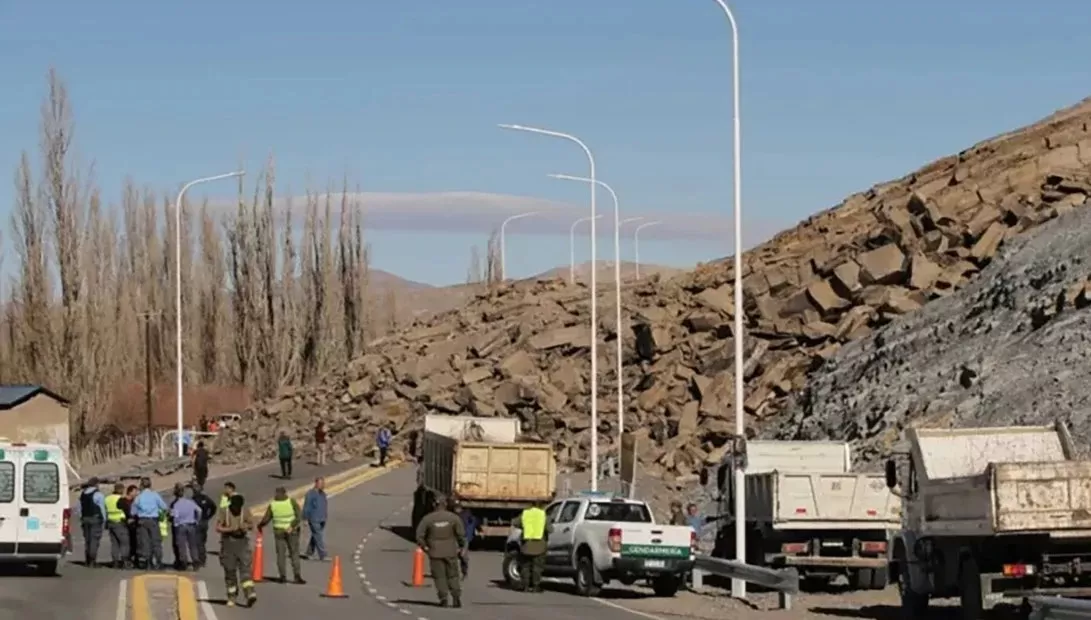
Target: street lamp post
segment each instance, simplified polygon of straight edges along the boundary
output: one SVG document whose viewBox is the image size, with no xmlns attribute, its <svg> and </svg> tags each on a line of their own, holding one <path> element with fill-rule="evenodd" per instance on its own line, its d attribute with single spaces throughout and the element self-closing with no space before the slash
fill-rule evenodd
<svg viewBox="0 0 1091 620">
<path fill-rule="evenodd" d="M 588 221 L 593 218 L 587 217 L 576 219 L 570 227 L 570 273 L 569 284 L 575 284 L 575 252 L 574 248 L 575 240 L 575 231 L 577 226 L 581 223 Z M 599 219 L 602 215 L 596 215 L 594 219 Z"/>
<path fill-rule="evenodd" d="M 592 266 L 590 280 L 591 297 L 590 302 L 590 391 L 591 441 L 590 451 L 591 491 L 597 491 L 598 479 L 598 420 L 597 411 L 598 387 L 597 356 L 597 269 L 593 268 L 596 263 L 596 183 L 591 183 L 590 206 L 590 229 Z M 589 165 L 589 179 L 595 180 L 595 164 L 592 152 L 584 142 L 573 135 L 546 129 L 510 124 L 500 124 L 499 128 L 532 133 L 564 139 L 576 143 L 586 154 Z"/>
<path fill-rule="evenodd" d="M 745 437 L 744 387 L 743 296 L 742 257 L 743 250 L 741 206 L 741 149 L 739 36 L 737 22 L 726 0 L 715 0 L 723 11 L 729 23 L 732 37 L 733 111 L 734 240 L 734 367 L 736 436 Z M 736 559 L 744 563 L 746 556 L 745 521 L 745 493 L 735 492 L 735 539 Z M 732 597 L 746 599 L 746 582 L 739 579 L 732 579 Z M 744 489 L 745 471 L 737 465 L 734 469 L 734 489 Z"/>
<path fill-rule="evenodd" d="M 614 209 L 615 298 L 616 312 L 616 328 L 617 332 L 616 347 L 617 400 L 618 418 L 618 439 L 619 461 L 620 457 L 621 441 L 624 430 L 624 408 L 622 314 L 620 274 L 620 228 L 625 222 L 643 218 L 631 218 L 627 220 L 620 220 L 619 202 L 616 193 L 610 185 L 597 179 L 560 174 L 551 174 L 550 177 L 557 179 L 584 182 L 593 186 L 597 185 L 605 189 L 612 197 Z M 593 273 L 597 271 L 597 265 L 593 260 L 591 269 Z"/>
<path fill-rule="evenodd" d="M 640 266 L 639 243 L 639 234 L 642 229 L 661 224 L 661 221 L 653 221 L 640 224 L 634 231 L 634 251 L 635 273 L 636 280 L 640 280 Z"/>
<path fill-rule="evenodd" d="M 625 224 L 639 222 L 645 219 L 643 216 L 638 216 L 636 217 L 626 218 L 618 222 L 618 230 L 625 225 Z M 620 268 L 616 272 L 617 276 L 620 276 Z M 620 250 L 617 251 L 618 255 L 620 256 Z"/>
<path fill-rule="evenodd" d="M 510 222 L 535 215 L 537 215 L 537 212 L 528 212 L 511 216 L 505 219 L 502 223 L 500 229 L 500 258 L 501 282 L 506 281 L 506 227 Z"/>
<path fill-rule="evenodd" d="M 245 170 L 228 173 L 196 179 L 185 184 L 178 193 L 175 204 L 175 292 L 176 334 L 176 374 L 177 428 L 177 453 L 179 457 L 183 456 L 184 413 L 183 402 L 183 337 L 182 314 L 181 251 L 182 236 L 181 231 L 181 223 L 182 203 L 187 190 L 196 185 L 224 179 L 244 176 Z"/>
</svg>

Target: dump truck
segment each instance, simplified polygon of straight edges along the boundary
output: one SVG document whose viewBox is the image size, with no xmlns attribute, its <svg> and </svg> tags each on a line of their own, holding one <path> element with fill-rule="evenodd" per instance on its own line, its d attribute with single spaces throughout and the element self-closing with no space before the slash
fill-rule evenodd
<svg viewBox="0 0 1091 620">
<path fill-rule="evenodd" d="M 412 519 L 414 530 L 420 521 L 432 508 L 435 498 L 440 495 L 455 499 L 474 516 L 479 527 L 478 537 L 507 537 L 513 519 L 534 501 L 551 502 L 555 491 L 556 463 L 552 446 L 546 443 L 522 441 L 519 420 L 511 418 L 489 418 L 466 416 L 431 415 L 426 415 L 418 474 L 418 484 L 414 497 Z"/>
<path fill-rule="evenodd" d="M 752 565 L 796 568 L 802 577 L 812 581 L 828 581 L 844 575 L 857 589 L 883 589 L 889 582 L 889 543 L 900 522 L 900 500 L 887 487 L 882 473 L 853 473 L 851 444 L 831 441 L 757 441 L 735 440 L 717 470 L 717 487 L 719 491 L 719 526 L 714 555 L 730 559 L 735 558 L 734 473 L 740 467 L 744 470 L 746 559 Z M 707 483 L 708 472 L 703 472 L 702 482 Z"/>
<path fill-rule="evenodd" d="M 904 441 L 886 463 L 886 484 L 901 495 L 905 507 L 901 531 L 894 543 L 893 567 L 899 583 L 903 610 L 911 617 L 926 617 L 931 598 L 960 597 L 963 619 L 976 620 L 1001 601 L 1026 606 L 1026 597 L 1037 595 L 1091 596 L 1091 461 L 1077 458 L 1068 428 L 1060 421 L 1055 425 L 952 429 L 926 428 L 907 429 Z"/>
</svg>

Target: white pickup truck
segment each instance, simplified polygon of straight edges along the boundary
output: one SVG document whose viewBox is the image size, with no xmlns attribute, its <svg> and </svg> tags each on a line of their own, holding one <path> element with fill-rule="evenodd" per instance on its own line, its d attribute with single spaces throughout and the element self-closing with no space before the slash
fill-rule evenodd
<svg viewBox="0 0 1091 620">
<path fill-rule="evenodd" d="M 585 596 L 596 596 L 604 585 L 613 579 L 629 586 L 641 579 L 648 580 L 657 596 L 675 596 L 684 577 L 694 566 L 697 542 L 696 533 L 688 526 L 673 526 L 657 524 L 648 505 L 644 502 L 596 493 L 592 493 L 554 501 L 546 509 L 549 528 L 544 577 L 573 577 L 578 594 Z M 518 565 L 521 530 L 513 528 L 506 542 L 503 564 L 504 579 L 511 588 L 521 582 Z"/>
</svg>

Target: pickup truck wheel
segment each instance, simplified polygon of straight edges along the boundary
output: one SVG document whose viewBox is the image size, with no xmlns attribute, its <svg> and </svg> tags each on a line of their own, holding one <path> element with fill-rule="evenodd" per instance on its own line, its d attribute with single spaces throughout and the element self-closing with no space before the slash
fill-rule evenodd
<svg viewBox="0 0 1091 620">
<path fill-rule="evenodd" d="M 519 566 L 519 555 L 515 552 L 510 551 L 504 554 L 502 565 L 502 570 L 504 579 L 506 584 L 510 589 L 515 590 L 522 588 L 523 584 Z"/>
<path fill-rule="evenodd" d="M 591 557 L 587 555 L 583 555 L 578 559 L 575 580 L 576 591 L 579 595 L 587 597 L 595 597 L 601 592 L 601 586 L 595 583 L 595 569 L 593 561 Z"/>
<path fill-rule="evenodd" d="M 674 597 L 677 593 L 681 584 L 681 580 L 678 575 L 668 574 L 658 576 L 654 581 L 652 585 L 655 595 L 661 597 Z"/>
</svg>

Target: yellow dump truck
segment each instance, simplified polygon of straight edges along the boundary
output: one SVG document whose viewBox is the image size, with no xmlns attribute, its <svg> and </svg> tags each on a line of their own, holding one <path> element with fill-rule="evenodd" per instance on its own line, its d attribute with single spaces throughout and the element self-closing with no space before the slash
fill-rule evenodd
<svg viewBox="0 0 1091 620">
<path fill-rule="evenodd" d="M 521 431 L 518 419 L 462 416 L 426 415 L 418 477 L 418 485 L 414 497 L 412 520 L 414 528 L 429 511 L 437 495 L 453 498 L 472 513 L 479 527 L 478 537 L 507 537 L 512 520 L 535 500 L 551 501 L 555 490 L 556 462 L 552 446 L 545 443 L 520 441 Z"/>
</svg>

